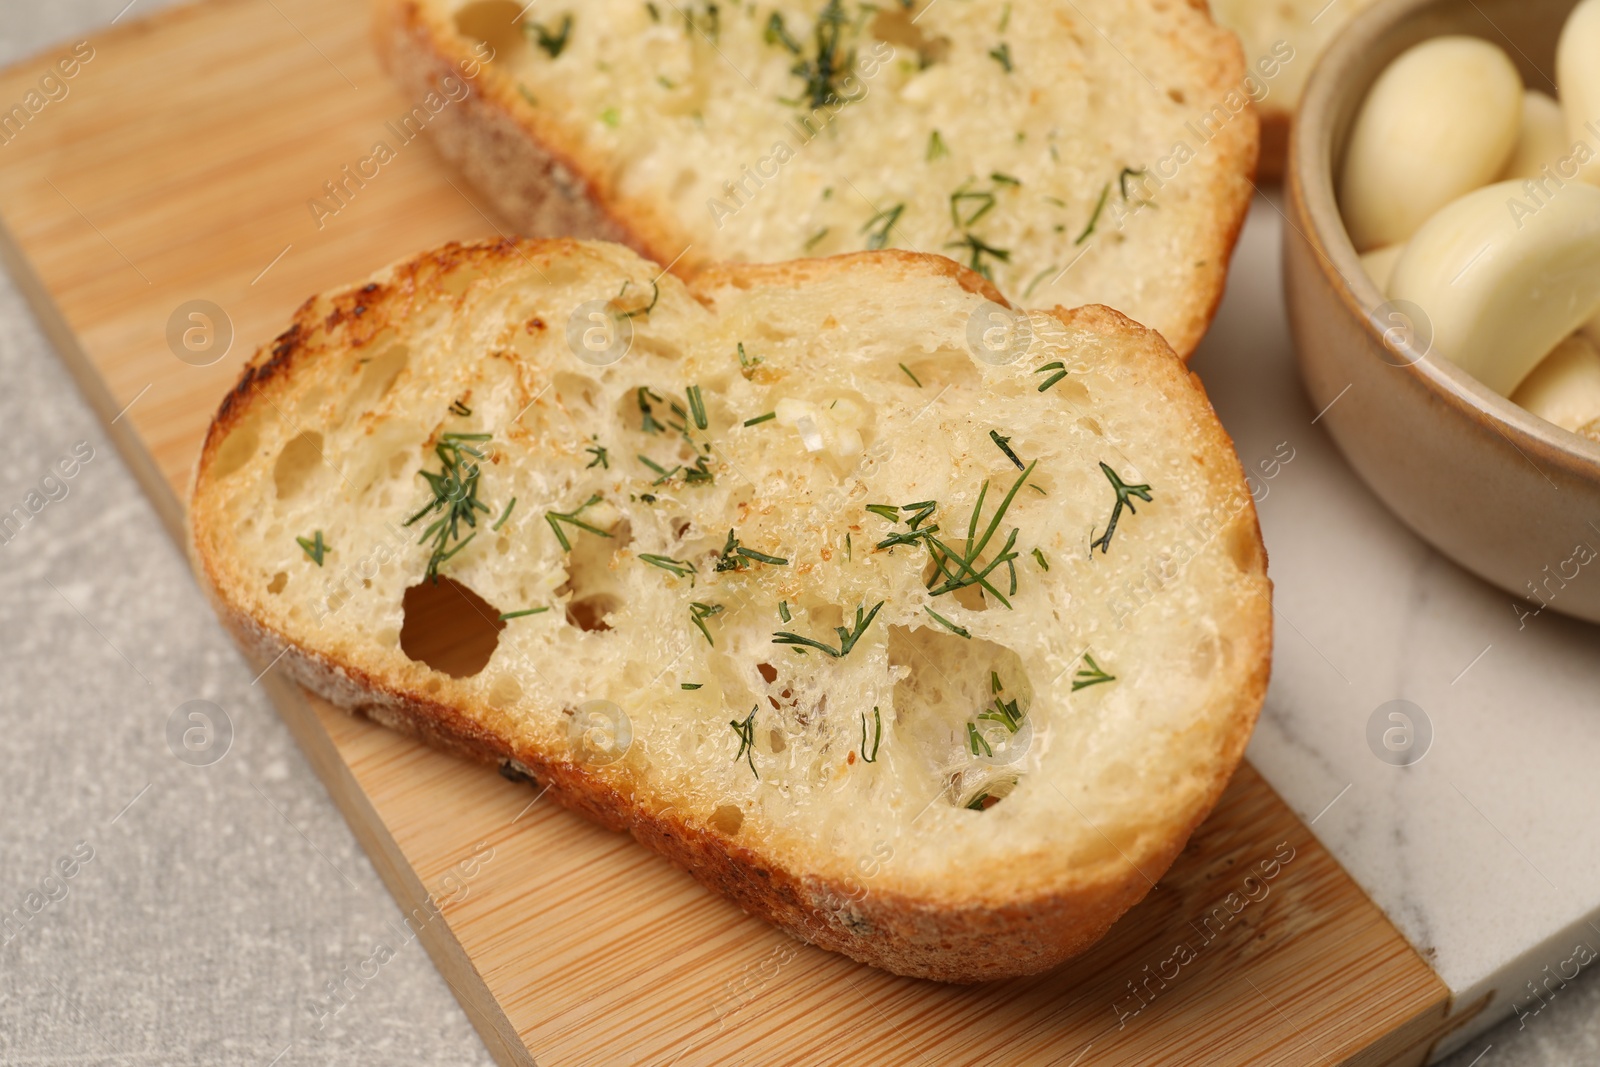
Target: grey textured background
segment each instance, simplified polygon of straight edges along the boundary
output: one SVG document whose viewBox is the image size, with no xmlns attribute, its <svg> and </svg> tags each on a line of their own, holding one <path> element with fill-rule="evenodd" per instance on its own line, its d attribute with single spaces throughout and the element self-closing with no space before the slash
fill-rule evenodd
<svg viewBox="0 0 1600 1067">
<path fill-rule="evenodd" d="M 0 274 L 0 425 L 7 429 L 9 460 L 0 466 L 0 511 L 18 503 L 74 444 L 87 441 L 95 453 L 68 490 L 0 551 L 0 715 L 0 917 L 23 915 L 0 933 L 0 1062 L 8 1064 L 488 1064 L 487 1052 L 420 946 L 399 934 L 400 912 L 189 578 L 187 567 L 62 368 L 10 280 Z M 1450 1067 L 1550 1066 L 1600 1063 L 1600 982 L 1581 978 L 1523 1028 L 1513 1019 L 1450 1059 Z M 0 4 L 0 66 L 104 25 L 124 11 L 127 0 L 3 0 Z M 210 766 L 187 766 L 168 749 L 168 720 L 179 705 L 196 698 L 216 703 L 232 724 L 232 747 Z M 395 957 L 321 1028 L 309 1003 L 326 1000 L 325 985 L 370 956 L 380 943 L 396 950 Z M 58 861 L 88 847 L 94 854 L 69 880 L 59 876 Z M 157 0 L 137 0 L 123 17 L 136 19 L 162 5 Z M 29 893 L 58 897 L 31 914 Z"/>
</svg>

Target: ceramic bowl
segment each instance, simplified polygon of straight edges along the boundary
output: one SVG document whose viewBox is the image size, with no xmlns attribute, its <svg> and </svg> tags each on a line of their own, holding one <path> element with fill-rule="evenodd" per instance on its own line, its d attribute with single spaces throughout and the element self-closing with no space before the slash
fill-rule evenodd
<svg viewBox="0 0 1600 1067">
<path fill-rule="evenodd" d="M 1285 187 L 1284 278 L 1289 318 L 1303 380 L 1315 410 L 1354 470 L 1394 514 L 1447 557 L 1513 596 L 1511 611 L 1551 610 L 1600 623 L 1600 446 L 1543 421 L 1492 391 L 1429 347 L 1431 330 L 1419 308 L 1392 305 L 1363 270 L 1337 209 L 1334 181 L 1355 116 L 1371 85 L 1389 62 L 1412 45 L 1442 33 L 1475 35 L 1503 48 L 1521 70 L 1525 85 L 1552 94 L 1557 36 L 1575 0 L 1391 0 L 1365 11 L 1333 43 L 1310 78 L 1292 136 Z"/>
</svg>

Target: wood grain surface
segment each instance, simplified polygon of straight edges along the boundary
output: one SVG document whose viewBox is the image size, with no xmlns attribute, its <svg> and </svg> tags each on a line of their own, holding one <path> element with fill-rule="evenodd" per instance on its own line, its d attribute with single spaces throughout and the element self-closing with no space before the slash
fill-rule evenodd
<svg viewBox="0 0 1600 1067">
<path fill-rule="evenodd" d="M 925 1064 L 1420 1064 L 1444 1025 L 1449 996 L 1442 983 L 1251 767 L 1242 767 L 1221 804 L 1147 898 L 1086 956 L 1048 975 L 964 989 L 899 978 L 804 945 L 741 912 L 640 846 L 541 800 L 536 788 L 438 753 L 295 691 L 268 671 L 262 680 L 496 1058 L 504 1064 Z M 125 24 L 80 46 L 74 75 L 40 90 L 40 79 L 74 51 L 71 42 L 0 74 L 0 109 L 23 108 L 0 126 L 0 253 L 176 539 L 182 539 L 182 495 L 207 420 L 251 350 L 278 332 L 303 298 L 429 246 L 499 231 L 476 193 L 446 169 L 423 134 L 402 145 L 389 124 L 412 110 L 376 67 L 358 0 L 217 0 Z M 167 337 L 175 310 L 196 299 L 214 303 L 231 323 L 232 345 L 209 366 L 176 357 Z M 336 214 L 310 207 L 381 140 L 397 151 L 372 179 L 344 186 Z"/>
</svg>

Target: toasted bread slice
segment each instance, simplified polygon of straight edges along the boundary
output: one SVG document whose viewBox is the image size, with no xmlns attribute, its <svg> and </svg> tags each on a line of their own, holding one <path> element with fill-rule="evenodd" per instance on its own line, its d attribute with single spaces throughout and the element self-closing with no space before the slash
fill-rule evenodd
<svg viewBox="0 0 1600 1067">
<path fill-rule="evenodd" d="M 873 4 L 827 0 L 772 5 L 650 4 L 632 0 L 526 5 L 508 0 L 377 0 L 376 38 L 380 53 L 410 101 L 464 97 L 433 114 L 418 110 L 440 150 L 526 235 L 618 239 L 687 277 L 711 262 L 766 262 L 889 246 L 946 254 L 976 268 L 1012 298 L 1049 304 L 1104 303 L 1159 331 L 1182 356 L 1192 353 L 1216 308 L 1249 198 L 1258 138 L 1256 115 L 1240 88 L 1244 70 L 1237 40 L 1211 22 L 1202 0 L 1057 0 L 1028 4 L 983 0 Z"/>
<path fill-rule="evenodd" d="M 1154 883 L 1216 800 L 1242 753 L 1268 682 L 1271 607 L 1256 515 L 1237 460 L 1199 385 L 1158 335 L 1102 307 L 1014 314 L 982 278 L 944 258 L 894 251 L 702 271 L 689 287 L 618 245 L 552 240 L 449 245 L 305 304 L 287 331 L 257 353 L 217 412 L 198 464 L 190 511 L 193 561 L 222 618 L 251 652 L 348 709 L 537 779 L 557 801 L 638 838 L 741 906 L 815 943 L 901 974 L 965 982 L 1036 972 L 1083 950 Z M 430 664 L 427 599 L 443 595 L 465 607 L 488 643 L 471 665 Z"/>
<path fill-rule="evenodd" d="M 1243 46 L 1246 68 L 1258 87 L 1256 97 L 1261 123 L 1260 175 L 1263 179 L 1280 179 L 1286 164 L 1289 129 L 1305 85 L 1318 58 L 1339 31 L 1374 0 L 1211 0 L 1212 15 L 1220 25 L 1237 33 Z"/>
</svg>

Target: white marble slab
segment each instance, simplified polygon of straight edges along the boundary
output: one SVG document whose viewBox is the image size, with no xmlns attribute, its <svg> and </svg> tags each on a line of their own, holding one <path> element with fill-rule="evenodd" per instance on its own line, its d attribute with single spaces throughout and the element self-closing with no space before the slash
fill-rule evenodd
<svg viewBox="0 0 1600 1067">
<path fill-rule="evenodd" d="M 1315 419 L 1295 369 L 1281 292 L 1280 243 L 1285 219 L 1273 201 L 1257 197 L 1235 261 L 1227 298 L 1194 363 L 1247 468 L 1263 478 L 1259 508 L 1277 598 L 1273 683 L 1248 756 L 1433 967 L 1454 994 L 1458 1012 L 1491 995 L 1487 1008 L 1448 1043 L 1451 1048 L 1512 1012 L 1531 1019 L 1578 970 L 1600 959 L 1600 833 L 1592 825 L 1600 803 L 1600 629 L 1554 614 L 1518 617 L 1530 608 L 1457 568 L 1410 533 L 1362 486 Z M 1399 698 L 1416 704 L 1413 746 L 1431 725 L 1432 741 L 1423 758 L 1403 767 L 1383 761 L 1368 743 L 1368 723 L 1379 707 Z M 1600 582 L 1599 566 L 1576 579 Z M 1361 397 L 1347 394 L 1335 403 L 1358 404 Z"/>
</svg>

